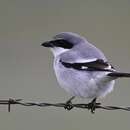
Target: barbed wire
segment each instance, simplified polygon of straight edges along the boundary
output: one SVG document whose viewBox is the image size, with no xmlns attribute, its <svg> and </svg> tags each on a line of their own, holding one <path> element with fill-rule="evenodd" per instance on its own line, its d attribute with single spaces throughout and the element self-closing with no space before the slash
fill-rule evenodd
<svg viewBox="0 0 130 130">
<path fill-rule="evenodd" d="M 121 110 L 130 111 L 130 107 L 126 107 L 110 106 L 103 106 L 99 103 L 96 103 L 94 108 L 93 111 L 90 107 L 90 103 L 86 104 L 73 104 L 70 102 L 66 104 L 67 103 L 45 103 L 41 102 L 43 103 L 29 102 L 25 102 L 21 99 L 10 99 L 12 98 L 5 100 L 0 100 L 0 105 L 7 105 L 8 107 L 8 112 L 12 111 L 11 110 L 11 106 L 14 105 L 19 104 L 17 105 L 27 106 L 31 106 L 46 107 L 51 107 L 49 106 L 58 107 L 62 107 L 66 109 L 66 110 L 70 110 L 74 108 L 79 108 L 91 110 L 91 113 L 94 113 L 96 109 L 112 110 Z"/>
</svg>

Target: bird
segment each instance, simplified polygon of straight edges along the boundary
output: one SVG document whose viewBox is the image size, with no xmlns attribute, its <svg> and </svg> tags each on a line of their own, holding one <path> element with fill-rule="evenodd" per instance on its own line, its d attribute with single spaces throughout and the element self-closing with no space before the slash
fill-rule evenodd
<svg viewBox="0 0 130 130">
<path fill-rule="evenodd" d="M 52 52 L 54 56 L 53 68 L 58 82 L 60 86 L 66 90 L 72 97 L 68 100 L 66 102 L 66 109 L 71 109 L 70 105 L 69 105 L 74 98 L 77 97 L 83 98 L 87 98 L 92 100 L 89 104 L 89 110 L 90 108 L 93 114 L 95 110 L 95 106 L 100 104 L 101 103 L 96 103 L 97 98 L 101 98 L 104 97 L 113 90 L 115 84 L 115 80 L 119 78 L 126 77 L 130 77 L 130 73 L 126 73 L 118 71 L 109 62 L 101 50 L 96 47 L 91 43 L 89 43 L 87 39 L 84 37 L 72 32 L 61 32 L 57 34 L 50 40 L 46 41 L 41 44 L 41 46 L 49 48 Z"/>
</svg>

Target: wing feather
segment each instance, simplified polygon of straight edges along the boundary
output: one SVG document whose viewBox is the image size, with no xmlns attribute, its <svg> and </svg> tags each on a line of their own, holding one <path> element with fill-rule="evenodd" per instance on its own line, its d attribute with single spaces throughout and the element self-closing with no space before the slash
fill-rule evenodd
<svg viewBox="0 0 130 130">
<path fill-rule="evenodd" d="M 71 63 L 65 62 L 61 60 L 60 61 L 64 67 L 68 68 L 72 68 L 78 70 L 82 70 L 95 71 L 93 70 L 98 71 L 113 71 L 114 68 L 107 62 L 103 62 L 105 61 L 101 59 L 97 59 L 92 61 L 88 60 L 88 62 L 81 62 Z"/>
</svg>

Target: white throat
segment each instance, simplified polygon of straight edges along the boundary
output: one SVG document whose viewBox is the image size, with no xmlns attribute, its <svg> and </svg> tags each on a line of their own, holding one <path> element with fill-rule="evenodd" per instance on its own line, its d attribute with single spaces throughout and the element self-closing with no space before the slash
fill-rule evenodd
<svg viewBox="0 0 130 130">
<path fill-rule="evenodd" d="M 51 48 L 51 50 L 54 56 L 55 57 L 69 50 L 69 49 L 60 48 L 58 47 L 53 47 L 55 48 Z"/>
</svg>

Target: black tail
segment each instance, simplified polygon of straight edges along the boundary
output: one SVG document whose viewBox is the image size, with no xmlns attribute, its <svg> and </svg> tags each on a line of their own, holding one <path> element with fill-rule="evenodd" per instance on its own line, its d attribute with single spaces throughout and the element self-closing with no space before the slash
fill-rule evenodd
<svg viewBox="0 0 130 130">
<path fill-rule="evenodd" d="M 121 77 L 130 77 L 130 73 L 126 73 L 118 72 L 111 72 L 113 73 L 109 73 L 108 76 L 114 77 L 118 77 L 116 78 Z"/>
</svg>

